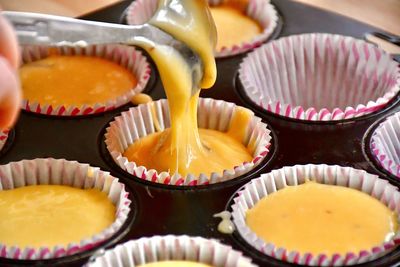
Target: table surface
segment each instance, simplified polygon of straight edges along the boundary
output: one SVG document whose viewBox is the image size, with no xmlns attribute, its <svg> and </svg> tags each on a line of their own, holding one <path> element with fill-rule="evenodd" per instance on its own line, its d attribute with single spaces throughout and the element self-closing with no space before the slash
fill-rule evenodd
<svg viewBox="0 0 400 267">
<path fill-rule="evenodd" d="M 358 20 L 394 34 L 400 35 L 400 0 L 313 0 L 294 0 L 341 14 Z M 67 16 L 77 17 L 114 3 L 122 1 L 123 0 L 92 0 L 88 1 L 76 0 L 18 0 L 14 1 L 8 0 L 0 0 L 0 5 L 6 10 L 28 11 L 35 12 L 48 13 Z"/>
</svg>

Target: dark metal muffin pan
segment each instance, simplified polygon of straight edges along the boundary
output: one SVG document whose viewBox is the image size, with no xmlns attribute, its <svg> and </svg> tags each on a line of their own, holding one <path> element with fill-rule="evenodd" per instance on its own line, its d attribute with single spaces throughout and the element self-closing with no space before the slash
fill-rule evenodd
<svg viewBox="0 0 400 267">
<path fill-rule="evenodd" d="M 110 172 L 126 185 L 132 200 L 132 211 L 127 222 L 117 234 L 97 249 L 110 248 L 121 242 L 146 236 L 174 234 L 179 235 L 183 234 L 218 239 L 222 242 L 242 251 L 260 266 L 297 266 L 273 259 L 258 252 L 244 242 L 237 233 L 230 235 L 223 235 L 216 230 L 219 220 L 212 216 L 230 206 L 231 198 L 240 187 L 251 179 L 259 176 L 259 173 L 286 166 L 311 163 L 318 164 L 334 164 L 362 169 L 374 173 L 400 188 L 400 181 L 382 170 L 372 160 L 369 153 L 369 139 L 368 130 L 376 122 L 400 109 L 398 95 L 382 110 L 360 118 L 337 122 L 304 122 L 286 118 L 268 113 L 253 105 L 243 94 L 237 76 L 238 67 L 244 54 L 217 60 L 218 72 L 218 80 L 212 89 L 202 91 L 202 96 L 226 100 L 251 109 L 267 123 L 273 134 L 273 145 L 267 159 L 254 171 L 230 181 L 208 186 L 188 187 L 175 187 L 156 184 L 144 181 L 125 173 L 113 162 L 104 145 L 104 131 L 110 121 L 116 116 L 133 105 L 128 104 L 117 109 L 103 114 L 70 118 L 59 118 L 22 112 L 19 119 L 6 144 L 6 149 L 0 155 L 0 163 L 4 164 L 13 161 L 45 157 L 63 158 L 89 164 Z M 300 33 L 319 32 L 334 33 L 363 38 L 365 33 L 379 31 L 372 27 L 341 16 L 288 0 L 272 0 L 281 16 L 280 25 L 272 38 Z M 22 261 L 0 258 L 0 266 L 82 266 L 96 250 L 90 251 L 58 259 L 35 261 Z M 123 22 L 123 13 L 131 1 L 123 1 L 117 4 L 83 17 L 85 19 L 114 22 Z M 385 256 L 374 261 L 354 266 L 400 266 L 400 247 Z M 155 99 L 165 97 L 157 72 L 153 66 L 152 78 L 145 91 Z"/>
</svg>

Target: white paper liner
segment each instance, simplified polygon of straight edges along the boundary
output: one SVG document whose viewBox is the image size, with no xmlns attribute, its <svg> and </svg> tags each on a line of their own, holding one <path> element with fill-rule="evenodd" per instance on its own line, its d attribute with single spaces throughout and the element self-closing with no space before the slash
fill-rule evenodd
<svg viewBox="0 0 400 267">
<path fill-rule="evenodd" d="M 153 182 L 171 185 L 186 185 L 190 186 L 212 184 L 229 180 L 248 172 L 256 167 L 265 157 L 269 151 L 271 136 L 266 124 L 260 121 L 261 119 L 253 115 L 247 127 L 246 136 L 242 143 L 251 151 L 253 151 L 253 158 L 251 162 L 247 162 L 228 170 L 224 170 L 223 173 L 202 174 L 197 177 L 189 173 L 185 178 L 178 174 L 171 175 L 168 171 L 159 173 L 153 169 L 147 170 L 146 166 L 137 166 L 134 162 L 130 162 L 123 154 L 126 149 L 137 140 L 152 133 L 157 132 L 152 114 L 152 106 L 154 103 L 155 113 L 158 121 L 160 125 L 161 131 L 170 127 L 168 101 L 164 99 L 147 104 L 144 104 L 131 108 L 117 117 L 115 119 L 106 130 L 105 141 L 107 148 L 115 162 L 125 171 L 139 178 Z M 216 130 L 224 132 L 229 129 L 231 119 L 237 107 L 234 103 L 204 98 L 200 98 L 198 108 L 198 124 L 199 128 L 203 128 Z"/>
<path fill-rule="evenodd" d="M 146 58 L 141 52 L 130 46 L 116 45 L 93 45 L 85 47 L 74 46 L 56 47 L 51 47 L 52 51 L 56 51 L 61 55 L 65 55 L 72 56 L 77 55 L 99 57 L 114 62 L 130 71 L 137 78 L 137 85 L 125 93 L 114 99 L 110 99 L 104 103 L 97 103 L 94 105 L 89 104 L 80 106 L 63 106 L 65 105 L 55 106 L 36 102 L 32 102 L 27 99 L 23 100 L 22 108 L 27 111 L 48 115 L 61 116 L 72 116 L 87 115 L 105 112 L 116 108 L 129 102 L 133 96 L 143 91 L 150 77 L 151 71 L 150 66 Z M 49 48 L 41 46 L 22 46 L 22 63 L 24 64 L 46 58 L 49 54 Z"/>
<path fill-rule="evenodd" d="M 66 246 L 61 245 L 52 247 L 45 247 L 37 248 L 9 246 L 0 243 L 0 257 L 13 259 L 26 260 L 37 260 L 42 259 L 57 258 L 78 253 L 92 248 L 103 242 L 117 232 L 127 219 L 130 211 L 130 202 L 127 191 L 125 191 L 124 184 L 118 182 L 118 179 L 112 176 L 107 172 L 102 171 L 98 168 L 72 161 L 61 159 L 46 158 L 42 159 L 25 160 L 14 162 L 4 165 L 0 165 L 0 190 L 9 190 L 30 185 L 64 185 L 83 189 L 96 188 L 107 194 L 112 203 L 116 206 L 116 219 L 112 224 L 101 232 L 89 238 L 83 240 L 78 243 L 71 243 Z"/>
<path fill-rule="evenodd" d="M 4 146 L 7 141 L 9 133 L 9 130 L 2 130 L 4 131 L 0 131 L 0 151 L 2 150 Z"/>
<path fill-rule="evenodd" d="M 251 245 L 262 253 L 280 260 L 303 265 L 316 266 L 335 266 L 352 265 L 373 260 L 392 250 L 396 246 L 400 243 L 400 232 L 398 229 L 395 236 L 391 241 L 383 243 L 379 246 L 357 253 L 348 253 L 345 255 L 336 254 L 331 257 L 323 254 L 315 255 L 308 253 L 302 254 L 296 251 L 289 251 L 260 238 L 247 226 L 245 221 L 246 211 L 252 208 L 259 200 L 268 195 L 287 186 L 299 185 L 305 183 L 306 179 L 318 182 L 324 184 L 345 186 L 351 188 L 364 192 L 380 201 L 397 214 L 397 220 L 400 221 L 400 194 L 397 187 L 391 185 L 388 181 L 381 179 L 376 175 L 370 174 L 364 171 L 348 167 L 344 167 L 329 165 L 310 165 L 297 165 L 276 170 L 271 171 L 270 173 L 264 174 L 248 183 L 238 192 L 231 207 L 233 211 L 232 212 L 233 221 L 240 235 Z"/>
<path fill-rule="evenodd" d="M 86 265 L 88 267 L 119 267 L 128 266 L 133 267 L 153 262 L 170 260 L 198 262 L 218 267 L 255 267 L 256 265 L 251 263 L 249 258 L 242 256 L 241 252 L 234 250 L 229 246 L 222 244 L 217 241 L 207 239 L 200 237 L 178 236 L 169 235 L 163 236 L 145 237 L 137 240 L 133 240 L 123 244 L 118 245 L 114 249 L 108 250 L 102 255 L 95 258 Z"/>
<path fill-rule="evenodd" d="M 397 94 L 400 88 L 400 68 L 389 54 L 369 43 L 349 37 L 330 34 L 303 34 L 282 38 L 264 45 L 249 54 L 240 65 L 239 74 L 245 93 L 251 101 L 266 110 L 279 115 L 300 120 L 323 121 L 348 119 L 361 116 L 380 109 Z"/>
<path fill-rule="evenodd" d="M 395 176 L 400 178 L 400 112 L 397 112 L 389 117 L 376 128 L 373 133 L 371 137 L 370 149 L 376 160 L 383 168 Z"/>
<path fill-rule="evenodd" d="M 215 57 L 220 58 L 243 53 L 259 46 L 269 38 L 277 26 L 279 18 L 276 10 L 269 0 L 249 0 L 249 2 L 246 11 L 246 15 L 259 23 L 263 30 L 260 34 L 256 36 L 251 40 L 247 42 L 240 43 L 231 47 L 224 47 L 218 51 L 215 51 Z M 136 0 L 128 7 L 126 14 L 127 23 L 131 25 L 139 25 L 145 23 L 150 19 L 157 9 L 158 0 Z M 220 5 L 227 0 L 209 0 L 209 5 L 211 6 Z"/>
</svg>

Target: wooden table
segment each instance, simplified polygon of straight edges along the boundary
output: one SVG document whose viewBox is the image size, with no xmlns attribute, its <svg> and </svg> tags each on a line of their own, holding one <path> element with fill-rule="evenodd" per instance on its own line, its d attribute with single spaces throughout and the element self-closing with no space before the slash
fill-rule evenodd
<svg viewBox="0 0 400 267">
<path fill-rule="evenodd" d="M 56 15 L 68 16 L 73 17 L 77 17 L 109 5 L 122 1 L 123 0 L 0 0 L 0 6 L 5 10 L 21 11 L 25 11 L 41 13 L 46 13 Z"/>
</svg>

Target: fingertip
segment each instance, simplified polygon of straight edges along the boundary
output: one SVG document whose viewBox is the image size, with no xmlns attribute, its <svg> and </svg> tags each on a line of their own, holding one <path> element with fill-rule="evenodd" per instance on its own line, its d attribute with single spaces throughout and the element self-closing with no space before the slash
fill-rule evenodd
<svg viewBox="0 0 400 267">
<path fill-rule="evenodd" d="M 11 25 L 0 13 L 0 55 L 6 58 L 14 69 L 17 69 L 19 65 L 20 57 L 19 48 L 16 36 L 14 31 Z"/>
<path fill-rule="evenodd" d="M 20 87 L 19 80 L 16 73 L 5 58 L 0 57 L 0 120 L 0 128 L 2 130 L 11 128 L 17 119 L 20 110 L 21 102 L 21 91 Z"/>
</svg>

